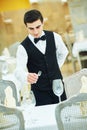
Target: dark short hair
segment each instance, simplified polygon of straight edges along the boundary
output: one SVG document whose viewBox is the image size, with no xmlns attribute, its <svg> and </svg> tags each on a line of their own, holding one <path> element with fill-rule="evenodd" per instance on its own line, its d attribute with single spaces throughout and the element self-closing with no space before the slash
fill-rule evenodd
<svg viewBox="0 0 87 130">
<path fill-rule="evenodd" d="M 28 11 L 24 14 L 24 22 L 25 26 L 27 23 L 31 23 L 39 19 L 40 19 L 41 22 L 43 22 L 43 17 L 40 11 L 39 11 L 35 9 Z"/>
</svg>

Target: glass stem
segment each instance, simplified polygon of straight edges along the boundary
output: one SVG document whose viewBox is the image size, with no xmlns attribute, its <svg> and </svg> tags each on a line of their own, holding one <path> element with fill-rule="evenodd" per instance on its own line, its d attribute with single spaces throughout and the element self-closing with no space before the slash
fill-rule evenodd
<svg viewBox="0 0 87 130">
<path fill-rule="evenodd" d="M 59 102 L 61 102 L 61 96 L 59 96 Z"/>
</svg>

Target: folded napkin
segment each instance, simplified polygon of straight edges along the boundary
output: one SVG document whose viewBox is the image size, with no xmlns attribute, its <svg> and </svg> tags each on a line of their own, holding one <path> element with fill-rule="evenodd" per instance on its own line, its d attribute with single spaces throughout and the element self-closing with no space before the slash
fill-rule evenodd
<svg viewBox="0 0 87 130">
<path fill-rule="evenodd" d="M 80 93 L 87 93 L 87 77 L 86 76 L 82 76 L 81 78 L 82 86 L 80 90 Z M 80 107 L 81 113 L 83 116 L 87 115 L 87 101 L 83 101 L 80 103 Z"/>
<path fill-rule="evenodd" d="M 12 88 L 9 86 L 7 86 L 6 90 L 5 88 L 5 93 L 6 97 L 5 98 L 4 105 L 8 107 L 16 107 L 16 102 L 14 97 L 13 96 Z"/>
<path fill-rule="evenodd" d="M 86 76 L 82 76 L 81 78 L 82 86 L 80 90 L 80 93 L 87 93 L 87 77 Z"/>
</svg>

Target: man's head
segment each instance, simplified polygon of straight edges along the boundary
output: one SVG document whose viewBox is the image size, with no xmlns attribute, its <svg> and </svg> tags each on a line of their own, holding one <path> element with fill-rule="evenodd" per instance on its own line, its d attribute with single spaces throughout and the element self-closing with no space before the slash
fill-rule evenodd
<svg viewBox="0 0 87 130">
<path fill-rule="evenodd" d="M 33 35 L 32 36 L 37 38 L 40 37 L 41 34 L 43 29 L 43 17 L 41 13 L 40 12 L 40 11 L 33 9 L 34 10 L 27 11 L 24 16 L 24 23 L 26 26 L 29 34 Z"/>
<path fill-rule="evenodd" d="M 32 23 L 38 20 L 40 20 L 43 24 L 43 17 L 41 13 L 40 12 L 40 11 L 34 9 L 34 10 L 27 11 L 24 16 L 24 24 L 26 25 L 28 23 Z"/>
</svg>

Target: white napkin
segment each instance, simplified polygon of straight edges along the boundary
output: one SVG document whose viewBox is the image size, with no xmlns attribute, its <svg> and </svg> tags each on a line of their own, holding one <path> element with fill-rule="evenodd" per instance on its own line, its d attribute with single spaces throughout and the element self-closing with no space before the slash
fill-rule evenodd
<svg viewBox="0 0 87 130">
<path fill-rule="evenodd" d="M 87 77 L 86 76 L 82 76 L 81 78 L 82 86 L 80 90 L 80 93 L 87 93 Z"/>
<path fill-rule="evenodd" d="M 4 105 L 8 107 L 16 107 L 16 102 L 14 97 L 13 96 L 12 88 L 9 86 L 7 86 L 6 90 L 5 88 L 5 93 L 6 97 L 5 98 Z"/>
<path fill-rule="evenodd" d="M 87 93 L 87 77 L 86 76 L 82 76 L 81 78 L 82 86 L 80 90 L 80 93 Z M 80 104 L 80 106 L 81 114 L 85 116 L 86 114 L 87 116 L 87 101 L 82 101 Z"/>
</svg>

